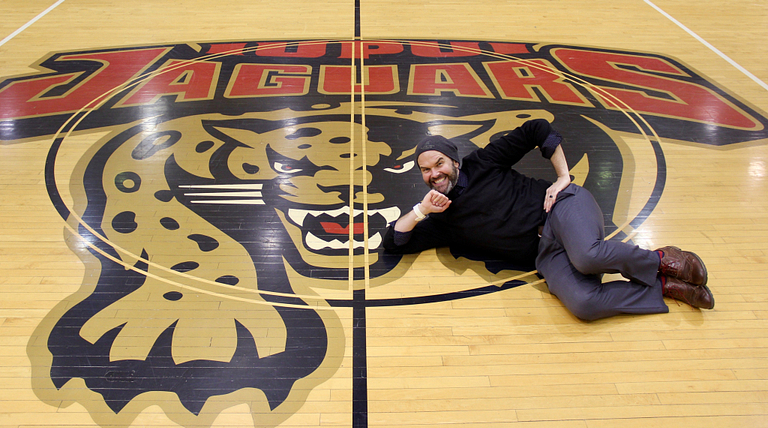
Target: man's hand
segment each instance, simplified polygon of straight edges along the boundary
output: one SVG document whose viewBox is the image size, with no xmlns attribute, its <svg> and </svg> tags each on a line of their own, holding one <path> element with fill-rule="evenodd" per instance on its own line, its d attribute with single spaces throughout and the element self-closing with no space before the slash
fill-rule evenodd
<svg viewBox="0 0 768 428">
<path fill-rule="evenodd" d="M 430 190 L 425 196 L 420 204 L 420 208 L 423 214 L 435 213 L 439 213 L 444 211 L 450 206 L 451 200 L 445 195 L 435 190 Z"/>
<path fill-rule="evenodd" d="M 557 181 L 553 184 L 547 189 L 544 204 L 544 210 L 548 213 L 552 208 L 560 191 L 564 190 L 571 182 L 570 175 L 558 177 Z"/>
<path fill-rule="evenodd" d="M 558 176 L 556 182 L 547 189 L 544 204 L 544 209 L 547 213 L 551 210 L 555 203 L 558 193 L 566 188 L 571 183 L 570 174 L 565 156 L 563 151 L 562 146 L 558 146 L 550 159 L 554 169 Z"/>
<path fill-rule="evenodd" d="M 431 213 L 437 213 L 445 211 L 450 205 L 451 201 L 443 194 L 432 189 L 424 198 L 419 205 L 418 209 L 423 215 L 427 215 Z M 414 229 L 419 220 L 413 210 L 412 210 L 400 218 L 395 224 L 394 229 L 399 232 L 408 232 Z"/>
</svg>

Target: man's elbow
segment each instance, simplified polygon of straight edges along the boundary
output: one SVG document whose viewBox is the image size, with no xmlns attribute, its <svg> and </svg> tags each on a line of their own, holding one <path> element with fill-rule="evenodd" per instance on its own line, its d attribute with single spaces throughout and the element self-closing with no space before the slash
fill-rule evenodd
<svg viewBox="0 0 768 428">
<path fill-rule="evenodd" d="M 386 252 L 393 253 L 401 253 L 400 246 L 397 245 L 395 241 L 395 235 L 394 226 L 390 226 L 387 230 L 383 239 L 382 246 Z"/>
</svg>

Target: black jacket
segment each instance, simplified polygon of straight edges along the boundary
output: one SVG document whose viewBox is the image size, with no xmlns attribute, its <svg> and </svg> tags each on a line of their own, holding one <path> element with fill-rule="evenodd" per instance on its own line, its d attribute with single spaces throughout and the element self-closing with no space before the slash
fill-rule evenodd
<svg viewBox="0 0 768 428">
<path fill-rule="evenodd" d="M 538 231 L 547 218 L 543 207 L 546 190 L 553 183 L 524 176 L 512 168 L 525 154 L 539 146 L 544 158 L 549 159 L 563 139 L 546 120 L 539 119 L 526 122 L 520 127 L 463 158 L 460 175 L 465 175 L 465 187 L 456 187 L 448 194 L 452 204 L 445 212 L 431 214 L 417 225 L 408 237 L 399 237 L 398 242 L 408 239 L 406 243 L 398 246 L 395 242 L 394 222 L 388 229 L 383 244 L 386 251 L 397 253 L 414 253 L 437 247 L 451 247 L 463 252 L 486 254 L 498 260 L 507 260 L 519 266 L 532 267 L 536 257 L 539 240 Z"/>
</svg>

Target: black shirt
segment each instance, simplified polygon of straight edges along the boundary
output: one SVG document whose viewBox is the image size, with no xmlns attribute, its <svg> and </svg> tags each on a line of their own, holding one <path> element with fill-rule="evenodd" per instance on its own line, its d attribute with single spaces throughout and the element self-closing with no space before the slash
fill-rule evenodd
<svg viewBox="0 0 768 428">
<path fill-rule="evenodd" d="M 526 122 L 520 127 L 463 158 L 457 185 L 448 195 L 452 202 L 445 212 L 431 214 L 405 236 L 399 236 L 396 244 L 394 222 L 388 229 L 384 239 L 384 250 L 396 253 L 413 253 L 436 247 L 453 247 L 479 254 L 488 254 L 498 259 L 509 260 L 517 265 L 532 267 L 536 258 L 539 239 L 538 231 L 547 218 L 543 207 L 546 190 L 553 183 L 524 176 L 512 168 L 525 154 L 539 146 L 544 158 L 550 158 L 563 139 L 546 120 L 540 119 Z"/>
</svg>

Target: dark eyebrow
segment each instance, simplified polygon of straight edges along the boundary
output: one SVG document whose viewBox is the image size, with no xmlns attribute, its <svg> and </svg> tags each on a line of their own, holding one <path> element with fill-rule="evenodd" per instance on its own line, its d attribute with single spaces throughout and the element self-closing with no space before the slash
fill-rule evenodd
<svg viewBox="0 0 768 428">
<path fill-rule="evenodd" d="M 439 165 L 441 162 L 445 162 L 445 156 L 441 156 L 435 161 L 434 166 L 435 166 Z M 424 169 L 429 169 L 432 167 L 421 166 L 423 165 L 418 164 L 419 168 L 423 170 Z"/>
</svg>

